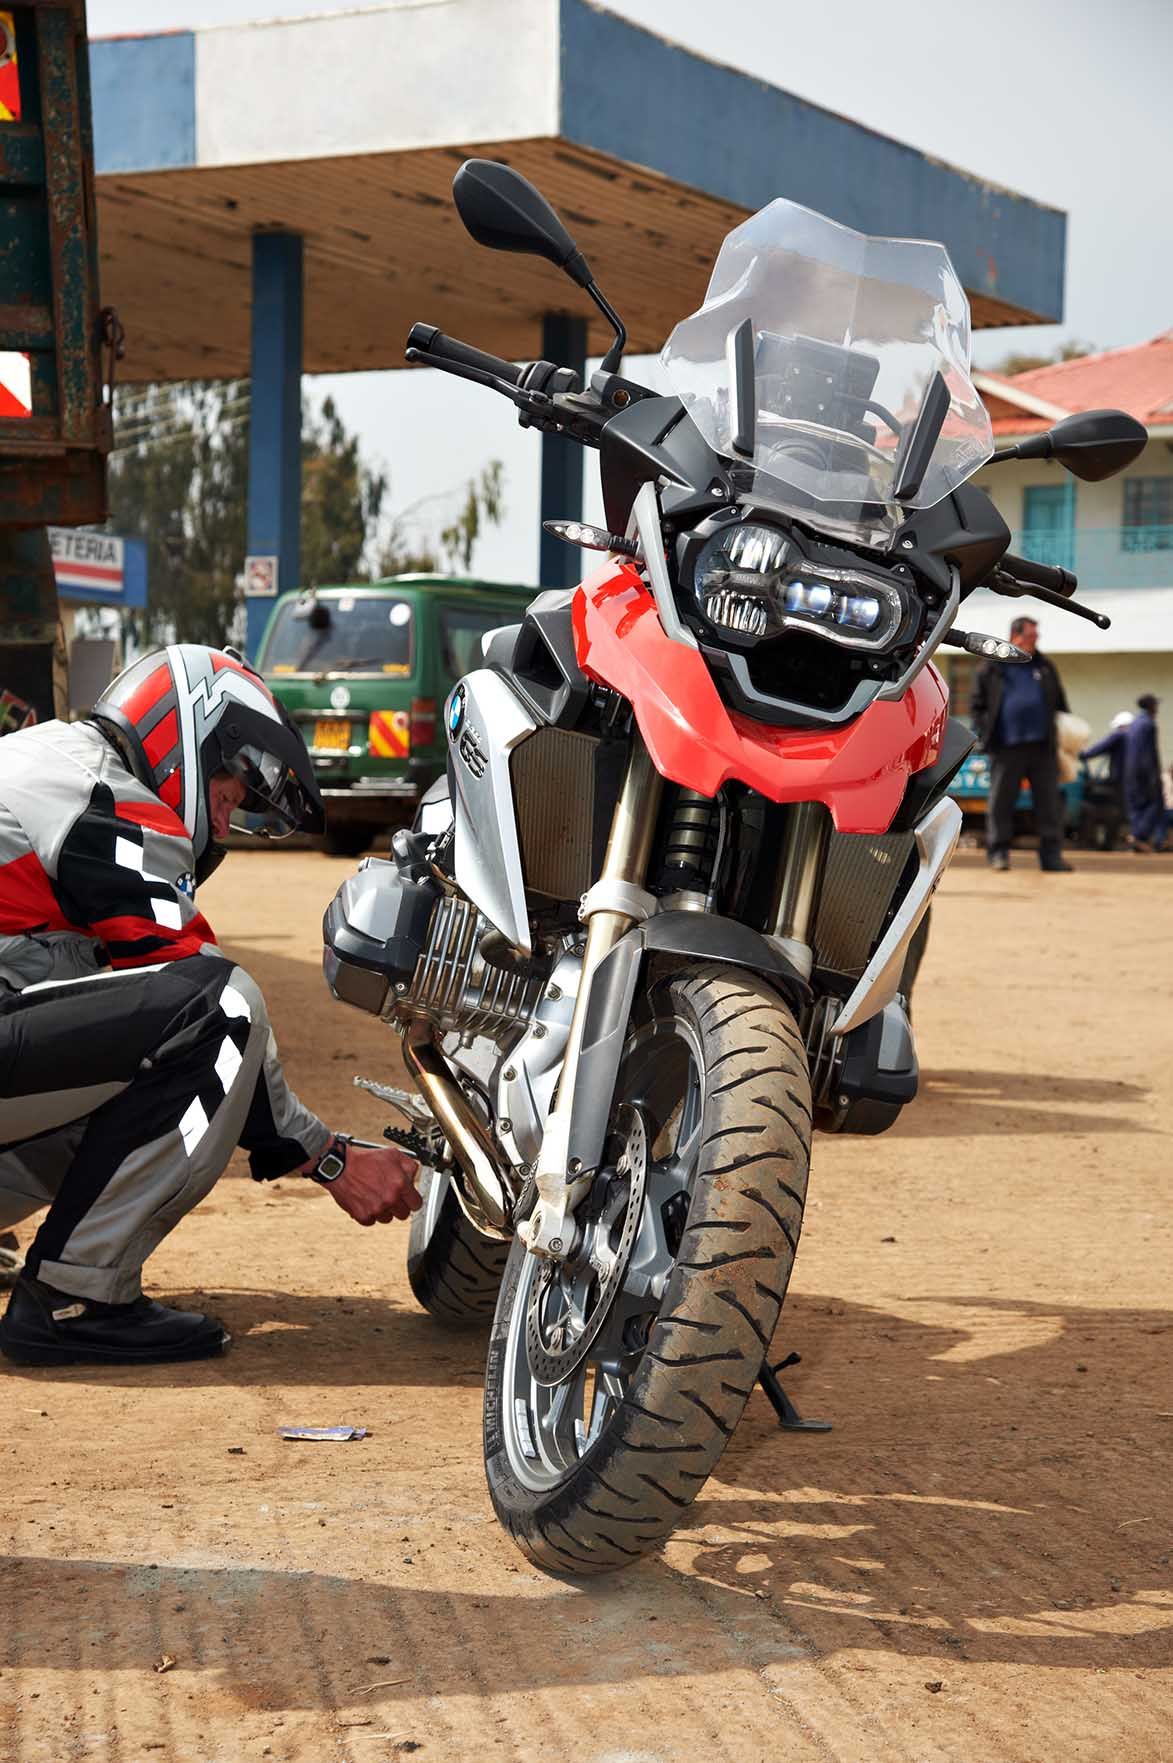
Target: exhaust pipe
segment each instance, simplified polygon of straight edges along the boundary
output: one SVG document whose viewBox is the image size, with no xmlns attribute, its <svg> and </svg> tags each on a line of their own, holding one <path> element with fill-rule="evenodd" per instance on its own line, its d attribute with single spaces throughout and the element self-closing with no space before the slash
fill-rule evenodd
<svg viewBox="0 0 1173 1763">
<path fill-rule="evenodd" d="M 485 1233 L 508 1240 L 512 1239 L 512 1210 L 516 1198 L 487 1131 L 453 1077 L 425 1022 L 416 1020 L 409 1025 L 404 1039 L 404 1059 L 435 1119 L 452 1148 L 459 1167 L 453 1174 L 461 1204 L 474 1225 Z"/>
</svg>

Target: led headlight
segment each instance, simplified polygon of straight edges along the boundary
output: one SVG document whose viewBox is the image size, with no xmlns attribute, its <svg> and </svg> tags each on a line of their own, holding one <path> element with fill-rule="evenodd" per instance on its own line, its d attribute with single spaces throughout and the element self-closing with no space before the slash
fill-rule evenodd
<svg viewBox="0 0 1173 1763">
<path fill-rule="evenodd" d="M 710 536 L 695 560 L 693 587 L 705 614 L 713 623 L 743 636 L 764 637 L 791 628 L 811 630 L 850 647 L 881 648 L 895 637 L 905 616 L 905 601 L 897 584 L 864 570 L 813 564 L 801 556 L 785 532 L 753 523 L 738 523 Z"/>
</svg>

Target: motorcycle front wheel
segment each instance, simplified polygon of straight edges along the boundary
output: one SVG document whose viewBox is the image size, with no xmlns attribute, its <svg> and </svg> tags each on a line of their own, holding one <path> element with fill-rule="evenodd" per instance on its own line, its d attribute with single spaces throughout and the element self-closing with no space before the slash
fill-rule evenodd
<svg viewBox="0 0 1173 1763">
<path fill-rule="evenodd" d="M 488 1485 L 498 1517 L 527 1557 L 548 1573 L 576 1577 L 612 1571 L 656 1550 L 714 1470 L 754 1387 L 784 1299 L 800 1232 L 809 1165 L 811 1110 L 806 1053 L 791 1010 L 760 976 L 725 965 L 707 964 L 677 970 L 655 981 L 625 1046 L 604 1165 L 576 1215 L 582 1241 L 567 1262 L 540 1261 L 517 1239 L 509 1253 L 493 1323 L 485 1387 L 484 1446 Z"/>
</svg>

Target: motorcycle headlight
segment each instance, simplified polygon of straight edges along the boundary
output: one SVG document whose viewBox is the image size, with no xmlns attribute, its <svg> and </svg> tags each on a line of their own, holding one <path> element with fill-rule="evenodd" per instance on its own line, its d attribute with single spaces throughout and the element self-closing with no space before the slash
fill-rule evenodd
<svg viewBox="0 0 1173 1763">
<path fill-rule="evenodd" d="M 882 648 L 898 634 L 907 606 L 898 585 L 866 570 L 809 563 L 783 531 L 754 523 L 739 523 L 711 535 L 696 557 L 692 584 L 701 607 L 711 622 L 740 635 L 761 638 L 792 628 L 812 630 L 849 647 Z"/>
</svg>

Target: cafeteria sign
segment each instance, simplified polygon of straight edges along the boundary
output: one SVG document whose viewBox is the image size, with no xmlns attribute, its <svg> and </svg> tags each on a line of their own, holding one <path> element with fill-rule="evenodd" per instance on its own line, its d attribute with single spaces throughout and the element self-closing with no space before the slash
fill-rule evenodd
<svg viewBox="0 0 1173 1763">
<path fill-rule="evenodd" d="M 49 528 L 49 536 L 58 588 L 101 589 L 110 594 L 121 594 L 124 583 L 124 544 L 122 539 L 103 534 L 65 528 Z"/>
<path fill-rule="evenodd" d="M 146 605 L 146 547 L 145 542 L 82 529 L 49 527 L 48 532 L 58 592 L 65 601 L 79 601 L 142 607 Z"/>
</svg>

